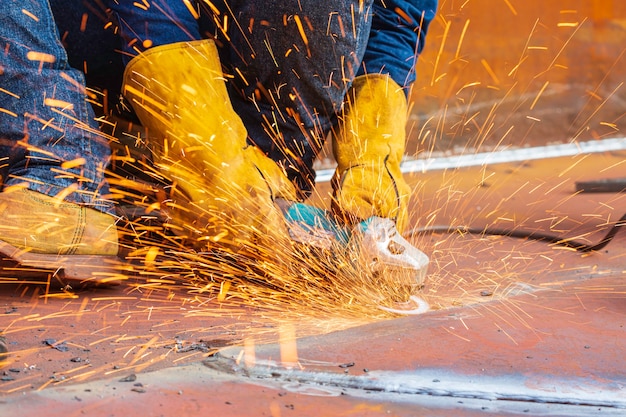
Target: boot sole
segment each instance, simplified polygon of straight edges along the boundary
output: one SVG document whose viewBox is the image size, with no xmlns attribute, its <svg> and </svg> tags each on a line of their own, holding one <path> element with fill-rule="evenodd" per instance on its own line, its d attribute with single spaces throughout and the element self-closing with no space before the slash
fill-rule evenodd
<svg viewBox="0 0 626 417">
<path fill-rule="evenodd" d="M 29 275 L 51 274 L 63 283 L 67 282 L 78 283 L 85 286 L 93 285 L 100 286 L 116 286 L 121 284 L 123 277 L 120 259 L 116 256 L 98 255 L 65 255 L 43 254 L 28 252 L 15 247 L 5 242 L 0 241 L 0 273 L 6 274 L 8 272 Z"/>
</svg>

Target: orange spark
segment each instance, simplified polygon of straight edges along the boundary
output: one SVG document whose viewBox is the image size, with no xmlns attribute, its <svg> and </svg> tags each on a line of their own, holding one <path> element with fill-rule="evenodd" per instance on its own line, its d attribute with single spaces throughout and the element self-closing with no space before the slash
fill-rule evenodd
<svg viewBox="0 0 626 417">
<path fill-rule="evenodd" d="M 294 15 L 294 20 L 297 26 L 299 32 L 304 44 L 305 44 L 307 51 L 307 56 L 311 58 L 311 52 L 309 48 L 309 42 L 303 27 L 303 26 L 300 18 L 298 14 Z"/>
<path fill-rule="evenodd" d="M 31 51 L 30 50 L 27 54 L 27 59 L 33 61 L 38 61 L 41 63 L 39 64 L 48 63 L 52 63 L 56 62 L 56 59 L 54 55 L 49 54 L 41 52 Z"/>
<path fill-rule="evenodd" d="M 29 17 L 37 22 L 39 21 L 39 18 L 32 13 L 24 9 L 21 9 L 22 13 Z"/>
</svg>

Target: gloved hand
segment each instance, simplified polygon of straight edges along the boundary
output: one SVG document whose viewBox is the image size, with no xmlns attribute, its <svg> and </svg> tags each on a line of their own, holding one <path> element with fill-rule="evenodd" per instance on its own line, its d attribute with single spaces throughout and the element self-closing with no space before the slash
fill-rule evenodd
<svg viewBox="0 0 626 417">
<path fill-rule="evenodd" d="M 155 154 L 156 163 L 189 198 L 190 202 L 174 201 L 172 213 L 179 230 L 185 230 L 200 243 L 208 241 L 232 248 L 237 251 L 273 247 L 288 238 L 282 215 L 273 203 L 274 198 L 295 199 L 295 189 L 277 165 L 259 150 L 247 144 L 245 127 L 233 109 L 227 92 L 217 50 L 212 40 L 203 40 L 161 46 L 150 49 L 132 60 L 125 70 L 123 91 L 144 126 L 148 128 L 150 142 Z"/>
<path fill-rule="evenodd" d="M 405 127 L 407 120 L 407 101 L 403 91 L 390 77 L 376 74 L 357 77 L 347 95 L 343 116 L 340 120 L 338 132 L 333 135 L 333 150 L 338 166 L 332 181 L 333 190 L 332 211 L 348 223 L 356 223 L 374 216 L 395 220 L 398 231 L 402 232 L 406 226 L 408 217 L 407 208 L 411 190 L 403 178 L 400 169 L 400 164 L 405 148 Z"/>
</svg>

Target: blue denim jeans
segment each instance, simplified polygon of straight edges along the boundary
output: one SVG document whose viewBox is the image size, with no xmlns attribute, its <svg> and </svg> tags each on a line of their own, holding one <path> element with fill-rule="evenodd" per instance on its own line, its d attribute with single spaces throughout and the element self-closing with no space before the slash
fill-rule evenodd
<svg viewBox="0 0 626 417">
<path fill-rule="evenodd" d="M 388 74 L 400 86 L 409 87 L 416 79 L 415 68 L 418 56 L 424 48 L 426 36 L 430 23 L 434 19 L 439 0 L 376 0 L 373 4 L 372 22 L 364 57 L 358 75 L 366 73 L 377 73 Z M 408 87 L 404 90 L 408 93 Z"/>
<path fill-rule="evenodd" d="M 222 63 L 232 78 L 228 85 L 233 105 L 248 130 L 249 140 L 284 167 L 288 175 L 305 194 L 312 189 L 314 182 L 313 162 L 330 130 L 337 122 L 337 113 L 341 108 L 346 92 L 355 76 L 367 73 L 387 73 L 400 85 L 408 88 L 415 79 L 415 62 L 424 45 L 425 34 L 437 8 L 437 0 L 267 0 L 262 2 L 246 0 L 212 0 L 210 8 L 207 1 L 185 2 L 181 0 L 147 0 L 141 8 L 134 0 L 108 0 L 107 6 L 111 8 L 122 40 L 123 58 L 126 62 L 148 47 L 213 37 L 219 46 Z"/>
<path fill-rule="evenodd" d="M 55 23 L 47 0 L 4 0 L 3 11 L 0 15 L 0 113 L 0 157 L 2 161 L 2 182 L 4 187 L 26 182 L 30 189 L 53 196 L 65 191 L 73 190 L 65 200 L 92 206 L 101 211 L 111 211 L 111 204 L 101 198 L 109 192 L 104 176 L 104 169 L 110 157 L 109 143 L 99 132 L 91 107 L 86 100 L 85 83 L 82 73 L 69 67 L 66 53 L 61 44 Z"/>
</svg>

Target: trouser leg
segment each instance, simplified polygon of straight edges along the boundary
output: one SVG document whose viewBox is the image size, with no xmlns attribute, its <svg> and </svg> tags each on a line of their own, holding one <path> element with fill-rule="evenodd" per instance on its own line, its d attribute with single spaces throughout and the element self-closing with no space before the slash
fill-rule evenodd
<svg viewBox="0 0 626 417">
<path fill-rule="evenodd" d="M 371 74 L 381 74 L 388 75 L 400 86 L 404 88 L 406 94 L 416 78 L 415 67 L 417 60 L 424 46 L 426 36 L 430 23 L 434 19 L 438 3 L 438 0 L 374 0 L 372 7 L 372 23 L 367 45 L 363 59 L 363 63 L 359 68 L 358 75 Z"/>
<path fill-rule="evenodd" d="M 121 91 L 123 67 L 119 39 L 113 30 L 105 29 L 109 27 L 109 15 L 106 4 L 101 0 L 49 0 L 51 8 L 59 34 L 68 56 L 69 65 L 84 72 L 85 79 L 88 86 L 96 89 L 104 95 L 98 98 L 98 105 L 93 106 L 97 116 L 110 114 L 110 109 L 116 105 Z"/>
<path fill-rule="evenodd" d="M 221 15 L 214 16 L 218 26 L 216 34 L 220 37 L 220 24 L 229 19 L 227 34 L 221 38 L 228 41 L 222 52 L 229 71 L 234 77 L 231 86 L 231 97 L 235 108 L 244 121 L 251 140 L 273 159 L 279 162 L 305 196 L 314 186 L 313 162 L 320 150 L 328 132 L 336 122 L 336 112 L 340 109 L 346 92 L 357 71 L 363 55 L 371 21 L 369 17 L 371 1 L 323 1 L 310 0 L 290 1 L 274 0 L 262 2 L 239 1 L 217 2 Z"/>
<path fill-rule="evenodd" d="M 0 76 L 0 153 L 4 167 L 3 186 L 27 183 L 30 189 L 50 195 L 67 194 L 66 200 L 89 205 L 102 211 L 109 211 L 111 206 L 102 200 L 101 196 L 108 193 L 103 170 L 110 157 L 110 148 L 107 140 L 100 135 L 90 106 L 86 101 L 83 73 L 69 67 L 66 54 L 61 44 L 47 0 L 33 0 L 25 1 L 7 0 L 0 16 L 0 65 L 2 69 Z"/>
<path fill-rule="evenodd" d="M 122 42 L 121 47 L 124 63 L 127 64 L 135 56 L 149 48 L 169 44 L 203 39 L 200 32 L 200 18 L 198 5 L 195 1 L 173 0 L 148 0 L 141 2 L 130 0 L 108 0 L 107 4 L 113 12 L 112 18 Z"/>
</svg>

